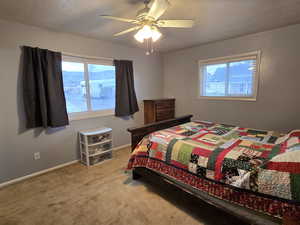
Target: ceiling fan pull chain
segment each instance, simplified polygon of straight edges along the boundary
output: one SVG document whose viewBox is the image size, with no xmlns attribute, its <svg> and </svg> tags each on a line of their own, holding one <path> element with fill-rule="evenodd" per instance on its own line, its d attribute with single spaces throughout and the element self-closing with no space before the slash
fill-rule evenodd
<svg viewBox="0 0 300 225">
<path fill-rule="evenodd" d="M 147 38 L 146 40 L 145 38 L 145 43 L 147 51 L 146 49 L 146 55 L 150 55 L 150 54 L 154 53 L 154 43 L 152 39 L 153 38 Z"/>
<path fill-rule="evenodd" d="M 149 39 L 150 38 L 146 39 L 146 49 L 147 47 L 146 55 L 150 55 L 150 50 L 149 43 Z"/>
<path fill-rule="evenodd" d="M 151 53 L 154 53 L 154 43 L 151 37 Z"/>
</svg>

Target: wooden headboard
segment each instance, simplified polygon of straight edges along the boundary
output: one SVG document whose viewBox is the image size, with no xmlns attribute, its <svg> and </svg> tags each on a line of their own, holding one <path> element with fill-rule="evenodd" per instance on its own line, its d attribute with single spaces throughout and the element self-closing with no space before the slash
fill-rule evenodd
<svg viewBox="0 0 300 225">
<path fill-rule="evenodd" d="M 152 123 L 137 127 L 130 128 L 126 129 L 131 133 L 131 147 L 132 151 L 134 150 L 137 145 L 142 139 L 145 136 L 155 131 L 164 129 L 175 126 L 181 124 L 185 123 L 190 122 L 193 115 L 187 115 L 183 116 L 158 122 Z"/>
</svg>

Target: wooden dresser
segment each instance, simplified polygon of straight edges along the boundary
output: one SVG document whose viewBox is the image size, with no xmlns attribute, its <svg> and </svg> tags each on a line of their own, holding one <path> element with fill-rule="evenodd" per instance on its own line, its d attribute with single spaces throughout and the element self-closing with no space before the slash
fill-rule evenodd
<svg viewBox="0 0 300 225">
<path fill-rule="evenodd" d="M 171 119 L 175 117 L 175 99 L 154 99 L 150 100 L 144 100 L 144 123 L 147 124 L 164 120 Z"/>
</svg>

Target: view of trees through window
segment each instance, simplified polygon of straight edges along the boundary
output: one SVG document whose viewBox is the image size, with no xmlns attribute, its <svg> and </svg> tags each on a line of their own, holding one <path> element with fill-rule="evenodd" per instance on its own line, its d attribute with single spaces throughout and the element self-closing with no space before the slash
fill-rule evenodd
<svg viewBox="0 0 300 225">
<path fill-rule="evenodd" d="M 115 70 L 114 66 L 93 64 L 87 64 L 75 62 L 70 62 L 62 61 L 63 79 L 64 89 L 66 100 L 68 113 L 91 111 L 95 111 L 111 109 L 115 108 Z"/>
<path fill-rule="evenodd" d="M 202 91 L 203 96 L 253 96 L 253 86 L 256 60 L 245 60 L 243 61 L 231 62 L 218 64 L 208 65 L 204 66 L 203 70 Z"/>
</svg>

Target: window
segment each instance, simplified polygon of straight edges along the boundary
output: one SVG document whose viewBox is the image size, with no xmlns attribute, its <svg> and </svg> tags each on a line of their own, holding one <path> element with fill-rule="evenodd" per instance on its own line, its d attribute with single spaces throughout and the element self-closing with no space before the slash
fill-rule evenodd
<svg viewBox="0 0 300 225">
<path fill-rule="evenodd" d="M 67 109 L 70 119 L 80 119 L 105 115 L 113 114 L 115 106 L 115 68 L 112 61 L 93 59 L 80 58 L 78 57 L 63 56 L 62 68 L 63 74 L 64 91 L 66 99 Z"/>
<path fill-rule="evenodd" d="M 200 98 L 213 99 L 242 100 L 256 100 L 258 82 L 258 78 L 260 58 L 260 51 L 239 55 L 233 56 L 199 61 L 200 87 Z"/>
</svg>

